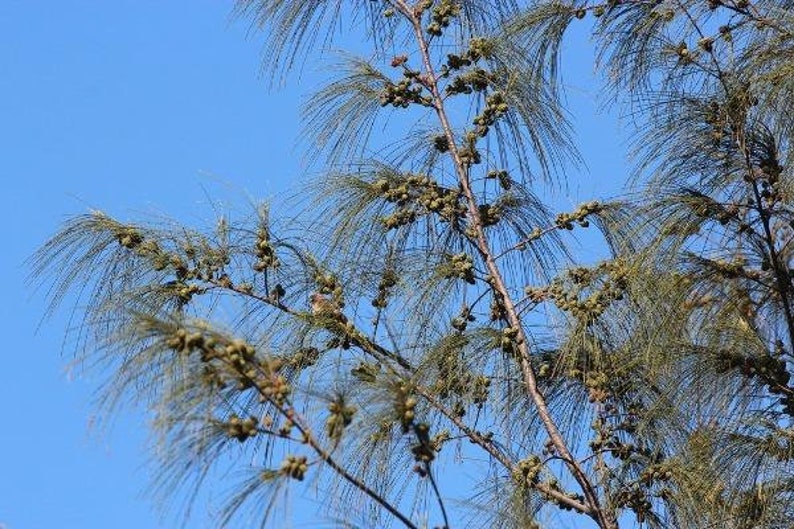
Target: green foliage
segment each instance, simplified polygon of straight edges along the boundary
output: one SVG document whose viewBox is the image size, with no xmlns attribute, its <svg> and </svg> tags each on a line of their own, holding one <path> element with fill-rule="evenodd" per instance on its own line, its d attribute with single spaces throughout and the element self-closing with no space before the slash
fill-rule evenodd
<svg viewBox="0 0 794 529">
<path fill-rule="evenodd" d="M 263 206 L 252 219 L 219 220 L 214 230 L 118 221 L 98 212 L 73 218 L 35 255 L 32 273 L 48 283 L 54 305 L 72 290 L 83 296 L 77 347 L 108 377 L 103 400 L 109 414 L 124 399 L 151 407 L 160 443 L 158 483 L 162 491 L 192 491 L 221 466 L 244 474 L 220 519 L 221 526 L 247 509 L 264 527 L 286 490 L 305 480 L 349 526 L 544 527 L 563 510 L 563 520 L 584 520 L 599 527 L 783 528 L 794 520 L 794 280 L 793 94 L 794 62 L 792 5 L 784 0 L 632 1 L 589 2 L 473 0 L 388 0 L 375 2 L 253 0 L 238 2 L 239 13 L 265 29 L 273 71 L 288 69 L 315 43 L 331 43 L 337 28 L 360 29 L 372 47 L 371 59 L 350 58 L 333 68 L 335 78 L 306 105 L 306 138 L 326 171 L 302 192 L 304 213 L 280 225 Z M 590 201 L 556 216 L 540 200 L 538 174 L 550 181 L 578 160 L 564 118 L 559 63 L 568 27 L 589 20 L 607 97 L 620 103 L 636 125 L 634 188 L 619 202 Z M 567 233 L 596 227 L 611 252 L 594 265 L 575 262 Z M 389 128 L 389 145 L 373 145 L 369 135 L 378 118 Z M 474 494 L 463 494 L 455 483 L 463 473 L 476 476 Z"/>
</svg>

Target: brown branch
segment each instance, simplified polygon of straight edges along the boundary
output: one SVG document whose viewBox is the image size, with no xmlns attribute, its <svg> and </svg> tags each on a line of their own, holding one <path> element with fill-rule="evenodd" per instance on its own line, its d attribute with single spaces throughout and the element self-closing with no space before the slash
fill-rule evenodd
<svg viewBox="0 0 794 529">
<path fill-rule="evenodd" d="M 302 435 L 302 440 L 313 449 L 318 456 L 323 461 L 342 478 L 368 496 L 410 529 L 420 529 L 380 494 L 368 487 L 362 480 L 351 474 L 347 470 L 334 460 L 330 453 L 324 449 L 305 422 L 295 411 L 294 407 L 287 402 L 279 404 L 275 401 L 272 394 L 266 393 L 257 380 L 240 373 L 256 390 L 259 395 L 272 405 L 282 416 L 291 421 Z M 290 405 L 285 409 L 284 404 Z"/>
<path fill-rule="evenodd" d="M 491 286 L 502 298 L 510 325 L 518 331 L 518 344 L 519 362 L 526 389 L 553 444 L 584 493 L 590 516 L 604 529 L 613 529 L 618 526 L 614 514 L 605 512 L 601 507 L 595 488 L 568 448 L 551 414 L 544 396 L 538 387 L 535 374 L 531 362 L 531 353 L 528 346 L 528 341 L 521 321 L 498 266 L 492 253 L 479 214 L 476 197 L 471 188 L 468 169 L 461 159 L 454 135 L 437 82 L 437 78 L 430 55 L 428 42 L 425 38 L 421 22 L 404 0 L 393 0 L 393 5 L 411 24 L 420 51 L 425 72 L 424 79 L 433 99 L 432 105 L 444 131 L 449 147 L 449 153 L 453 161 L 459 185 L 466 199 L 470 221 L 475 233 L 473 242 L 485 263 L 492 280 Z"/>
<path fill-rule="evenodd" d="M 416 386 L 416 392 L 423 397 L 436 409 L 440 412 L 461 431 L 473 443 L 481 447 L 496 460 L 512 475 L 514 468 L 512 461 L 494 445 L 494 443 L 464 423 L 457 415 L 440 403 L 434 394 L 422 386 Z M 566 495 L 561 491 L 544 483 L 540 482 L 530 485 L 535 489 L 558 502 L 565 505 L 582 514 L 591 515 L 592 509 L 587 505 Z"/>
<path fill-rule="evenodd" d="M 763 231 L 761 238 L 767 247 L 775 276 L 776 289 L 780 296 L 789 335 L 789 344 L 794 347 L 794 309 L 792 308 L 790 296 L 791 290 L 791 280 L 784 264 L 780 262 L 780 258 L 770 226 L 771 210 L 764 207 L 763 200 L 757 184 L 744 129 L 746 124 L 743 122 L 734 124 L 736 128 L 736 145 L 742 154 L 747 176 L 755 202 L 755 208 L 759 215 Z M 718 59 L 713 50 L 709 50 L 708 53 L 717 70 L 717 78 L 726 94 L 730 95 L 730 88 L 720 67 Z M 679 0 L 679 5 L 698 34 L 703 38 L 703 32 L 695 19 Z M 720 2 L 723 6 L 752 18 L 755 16 L 748 11 L 740 10 L 733 6 Z"/>
<path fill-rule="evenodd" d="M 291 419 L 303 436 L 306 442 L 325 463 L 344 479 L 363 492 L 406 526 L 411 529 L 419 529 L 408 518 L 382 496 L 365 485 L 365 483 L 356 477 L 349 473 L 333 459 L 329 452 L 323 449 L 308 427 L 303 424 L 292 411 Z"/>
</svg>

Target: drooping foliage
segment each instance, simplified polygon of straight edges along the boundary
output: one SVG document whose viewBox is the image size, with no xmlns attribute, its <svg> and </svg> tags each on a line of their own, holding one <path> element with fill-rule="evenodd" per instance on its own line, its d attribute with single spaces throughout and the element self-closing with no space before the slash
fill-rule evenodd
<svg viewBox="0 0 794 529">
<path fill-rule="evenodd" d="M 307 107 L 306 136 L 324 173 L 301 194 L 302 215 L 289 221 L 264 207 L 249 219 L 221 219 L 213 230 L 119 221 L 97 212 L 71 219 L 34 258 L 34 274 L 49 279 L 56 304 L 72 288 L 84 294 L 80 345 L 108 377 L 104 403 L 145 402 L 155 414 L 160 491 L 190 493 L 228 466 L 239 476 L 219 524 L 247 513 L 263 525 L 278 516 L 287 491 L 305 481 L 324 499 L 329 518 L 344 527 L 553 527 L 561 522 L 602 527 L 783 528 L 794 518 L 794 387 L 789 380 L 794 364 L 792 141 L 794 21 L 790 2 L 617 0 L 604 3 L 546 1 L 452 0 L 314 1 L 246 0 L 237 7 L 267 37 L 271 71 L 280 76 L 316 46 L 359 31 L 371 58 L 347 57 Z M 557 181 L 579 161 L 567 123 L 559 67 L 566 31 L 573 24 L 590 24 L 606 94 L 636 126 L 634 188 L 616 202 L 587 201 L 570 212 L 553 213 L 542 199 L 545 184 Z M 566 233 L 595 226 L 609 249 L 598 263 L 578 263 Z M 388 142 L 371 133 L 377 122 L 388 128 Z"/>
</svg>

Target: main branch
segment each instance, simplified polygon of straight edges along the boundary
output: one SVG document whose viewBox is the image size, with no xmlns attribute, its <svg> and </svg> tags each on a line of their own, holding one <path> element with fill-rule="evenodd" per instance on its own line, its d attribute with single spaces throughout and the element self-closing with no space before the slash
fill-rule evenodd
<svg viewBox="0 0 794 529">
<path fill-rule="evenodd" d="M 509 325 L 518 331 L 517 341 L 518 360 L 526 390 L 533 403 L 555 449 L 581 488 L 586 501 L 588 515 L 595 520 L 602 529 L 617 529 L 617 522 L 614 514 L 602 508 L 595 488 L 586 474 L 569 449 L 548 407 L 547 401 L 538 386 L 535 373 L 531 361 L 531 353 L 522 323 L 491 248 L 480 217 L 477 198 L 471 188 L 468 167 L 461 158 L 452 127 L 438 85 L 437 76 L 431 59 L 429 43 L 425 36 L 420 15 L 403 0 L 394 0 L 393 5 L 411 24 L 422 59 L 424 70 L 424 81 L 432 97 L 432 105 L 446 137 L 459 185 L 466 199 L 469 218 L 473 229 L 472 241 L 484 262 L 492 279 L 490 284 L 497 295 L 502 298 Z"/>
</svg>

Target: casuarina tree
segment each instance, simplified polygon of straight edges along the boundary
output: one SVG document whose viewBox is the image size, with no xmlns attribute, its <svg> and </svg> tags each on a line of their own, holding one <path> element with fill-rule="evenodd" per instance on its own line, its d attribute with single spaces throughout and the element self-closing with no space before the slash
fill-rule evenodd
<svg viewBox="0 0 794 529">
<path fill-rule="evenodd" d="M 295 198 L 296 215 L 264 204 L 248 218 L 220 218 L 212 229 L 150 222 L 124 222 L 97 211 L 74 217 L 38 252 L 33 265 L 57 303 L 75 286 L 83 295 L 79 343 L 89 362 L 108 376 L 103 401 L 109 413 L 124 400 L 148 403 L 155 416 L 160 490 L 185 495 L 221 480 L 231 493 L 217 523 L 252 515 L 259 523 L 281 523 L 288 490 L 299 488 L 322 498 L 329 519 L 341 527 L 714 527 L 789 527 L 792 519 L 794 388 L 789 384 L 794 336 L 794 292 L 790 270 L 792 228 L 791 151 L 794 101 L 794 19 L 789 2 L 612 0 L 605 3 L 495 0 L 284 1 L 246 0 L 237 7 L 267 38 L 266 66 L 276 77 L 301 65 L 307 54 L 341 36 L 360 35 L 367 56 L 334 56 L 333 79 L 306 104 L 306 129 L 320 174 Z M 567 212 L 554 212 L 538 197 L 580 162 L 570 134 L 558 72 L 566 31 L 572 24 L 588 24 L 605 93 L 636 127 L 634 188 L 618 201 L 588 201 Z M 593 227 L 603 241 L 603 262 L 578 263 L 567 234 Z"/>
</svg>

